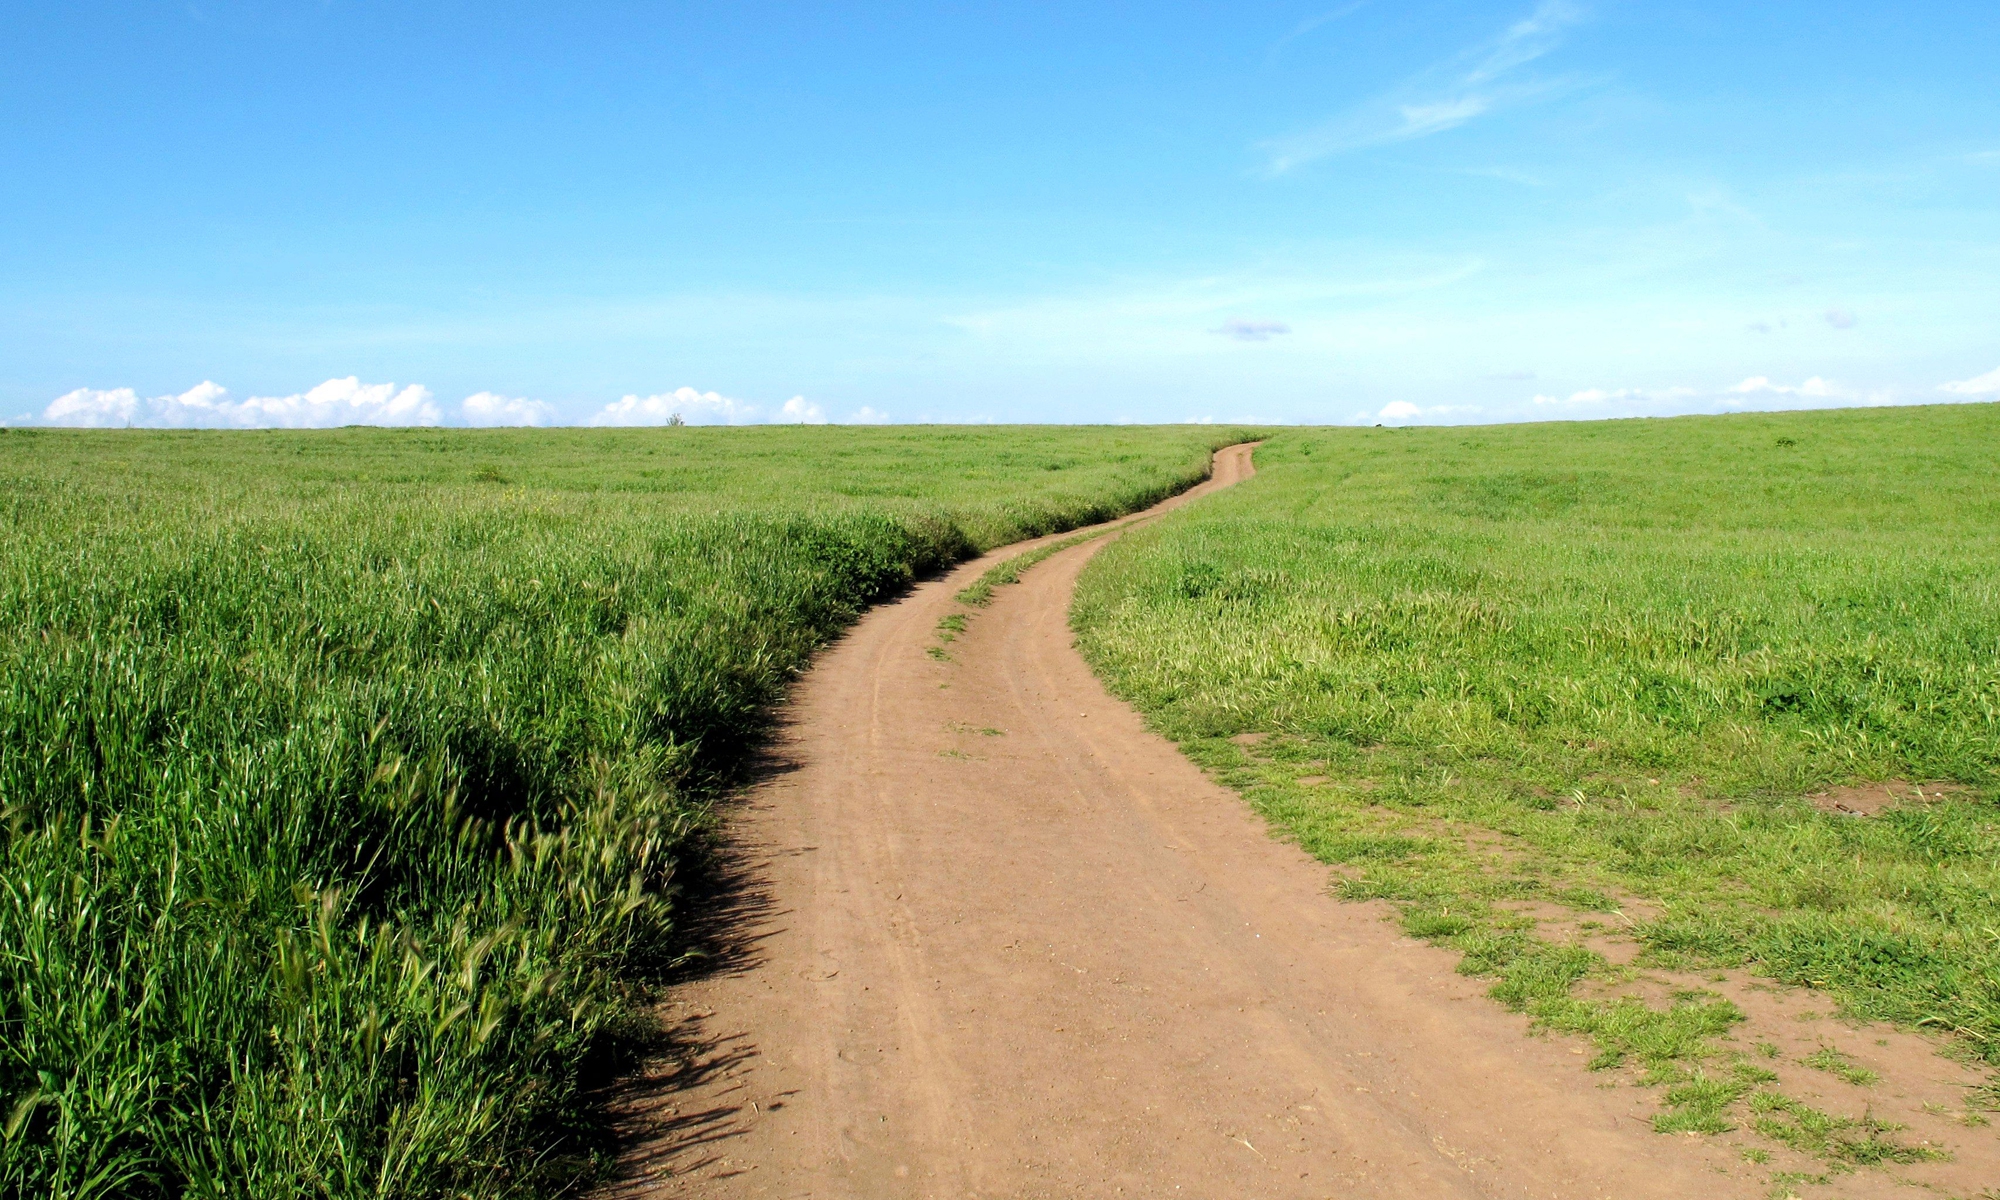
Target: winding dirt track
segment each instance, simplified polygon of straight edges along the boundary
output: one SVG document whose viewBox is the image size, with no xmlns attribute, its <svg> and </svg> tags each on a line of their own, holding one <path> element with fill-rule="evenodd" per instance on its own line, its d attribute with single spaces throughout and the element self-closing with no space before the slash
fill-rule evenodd
<svg viewBox="0 0 2000 1200">
<path fill-rule="evenodd" d="M 1075 579 L 1106 537 L 1055 554 L 975 615 L 944 663 L 926 655 L 955 591 L 1017 545 L 869 613 L 798 685 L 772 774 L 749 794 L 732 826 L 736 898 L 715 970 L 679 990 L 674 1016 L 688 1042 L 624 1116 L 638 1136 L 613 1195 L 719 1197 L 1683 1197 L 1762 1194 L 1716 1147 L 1652 1134 L 1653 1092 L 1598 1088 L 1568 1041 L 1537 1038 L 1452 970 L 1454 956 L 1402 939 L 1377 907 L 1330 900 L 1327 869 L 1269 835 L 1260 820 L 1106 693 L 1074 650 L 1066 614 Z M 1145 514 L 1146 518 L 1251 475 L 1250 446 L 1220 452 L 1211 481 Z"/>
</svg>

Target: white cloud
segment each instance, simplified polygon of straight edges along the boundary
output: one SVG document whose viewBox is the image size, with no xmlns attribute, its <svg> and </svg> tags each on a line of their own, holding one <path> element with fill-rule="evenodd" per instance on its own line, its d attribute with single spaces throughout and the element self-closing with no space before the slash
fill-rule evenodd
<svg viewBox="0 0 2000 1200">
<path fill-rule="evenodd" d="M 1941 385 L 1939 390 L 1960 395 L 1975 396 L 2000 395 L 2000 367 L 1986 374 L 1960 381 L 1948 382 Z"/>
<path fill-rule="evenodd" d="M 493 392 L 480 392 L 466 398 L 460 406 L 465 424 L 476 426 L 546 426 L 554 423 L 556 413 L 552 406 L 540 401 L 507 397 Z"/>
<path fill-rule="evenodd" d="M 1566 399 L 1537 393 L 1531 400 L 1536 405 L 1555 405 L 1586 406 L 1620 402 L 1663 400 L 1674 400 L 1699 394 L 1697 389 L 1677 386 L 1663 389 L 1623 388 L 1608 390 L 1600 388 L 1587 388 L 1572 393 Z"/>
<path fill-rule="evenodd" d="M 1913 401 L 1896 388 L 1858 389 L 1815 375 L 1793 385 L 1758 374 L 1726 387 L 1590 388 L 1571 393 L 1567 398 L 1537 394 L 1524 414 L 1552 405 L 1586 409 L 1577 415 L 1585 418 L 1630 415 L 1664 415 L 1699 412 L 1766 411 L 1903 404 Z M 2000 390 L 2000 377 L 1993 384 Z"/>
<path fill-rule="evenodd" d="M 1361 148 L 1404 141 L 1449 130 L 1502 107 L 1550 95 L 1568 86 L 1561 82 L 1517 78 L 1521 69 L 1559 47 L 1564 31 L 1582 18 L 1582 11 L 1565 0 L 1543 0 L 1530 16 L 1513 24 L 1495 38 L 1429 68 L 1389 92 L 1362 103 L 1311 130 L 1264 143 L 1272 172 L 1281 174 L 1319 158 Z"/>
<path fill-rule="evenodd" d="M 1769 394 L 1813 398 L 1838 398 L 1850 395 L 1821 377 L 1814 376 L 1797 385 L 1778 384 L 1763 376 L 1753 376 L 1727 389 L 1728 393 L 1741 395 L 1756 394 Z"/>
<path fill-rule="evenodd" d="M 430 426 L 446 423 L 446 412 L 422 385 L 364 384 L 356 377 L 328 380 L 306 392 L 285 396 L 251 396 L 238 401 L 222 386 L 208 380 L 180 394 L 146 397 L 129 388 L 103 390 L 80 387 L 55 399 L 39 414 L 39 423 L 71 427 L 214 428 L 325 428 L 345 425 Z M 687 424 L 826 423 L 824 408 L 796 395 L 772 412 L 747 401 L 684 387 L 671 392 L 647 396 L 627 395 L 595 412 L 586 423 L 598 426 L 636 426 L 666 424 L 677 415 Z M 451 423 L 472 426 L 547 426 L 560 423 L 557 407 L 544 401 L 484 391 L 466 397 L 451 415 Z M 866 405 L 849 417 L 849 423 L 887 423 L 888 414 Z"/>
<path fill-rule="evenodd" d="M 606 406 L 586 422 L 594 426 L 639 426 L 668 424 L 676 415 L 688 424 L 747 424 L 756 422 L 761 414 L 758 406 L 712 392 L 699 392 L 693 388 L 684 386 L 672 392 L 646 396 L 629 394 Z"/>
<path fill-rule="evenodd" d="M 1824 319 L 1833 328 L 1843 330 L 1853 328 L 1857 323 L 1858 319 L 1852 311 L 1837 307 L 1828 310 L 1824 315 Z"/>
<path fill-rule="evenodd" d="M 443 418 L 428 389 L 416 384 L 399 389 L 394 383 L 362 384 L 356 376 L 329 380 L 304 393 L 281 397 L 249 397 L 230 413 L 236 424 L 289 428 L 316 428 L 355 424 L 372 425 L 435 425 Z M 227 410 L 226 402 L 218 401 L 218 410 Z"/>
<path fill-rule="evenodd" d="M 1290 326 L 1280 321 L 1233 318 L 1224 321 L 1222 325 L 1211 332 L 1242 341 L 1266 341 L 1275 335 L 1282 335 L 1291 333 Z"/>
<path fill-rule="evenodd" d="M 82 427 L 114 427 L 132 424 L 141 414 L 143 405 L 132 388 L 103 391 L 85 388 L 78 388 L 57 398 L 42 412 L 42 420 L 51 424 Z M 205 382 L 184 395 L 192 396 L 214 384 Z M 152 403 L 172 402 L 179 398 L 163 397 Z"/>
<path fill-rule="evenodd" d="M 43 411 L 42 420 L 49 424 L 84 427 L 221 428 L 321 428 L 348 425 L 435 425 L 443 418 L 429 390 L 419 385 L 363 384 L 353 376 L 328 380 L 307 392 L 285 396 L 253 396 L 235 402 L 222 387 L 208 380 L 181 394 L 141 398 L 130 387 L 103 391 L 82 387 L 57 398 Z"/>
<path fill-rule="evenodd" d="M 668 424 L 676 415 L 689 425 L 706 424 L 746 425 L 766 422 L 822 424 L 827 421 L 823 409 L 801 396 L 794 396 L 773 412 L 767 412 L 761 405 L 712 392 L 701 392 L 691 387 L 682 387 L 672 392 L 647 396 L 627 395 L 598 411 L 586 423 L 596 426 L 639 426 Z"/>
<path fill-rule="evenodd" d="M 810 424 L 826 424 L 826 419 L 822 406 L 806 401 L 803 396 L 794 396 L 783 405 L 778 414 L 773 417 L 773 421 L 777 423 Z"/>
<path fill-rule="evenodd" d="M 1391 401 L 1374 414 L 1363 412 L 1356 415 L 1355 419 L 1362 422 L 1399 423 L 1424 420 L 1430 418 L 1447 418 L 1483 412 L 1483 407 L 1478 405 L 1457 405 L 1449 404 L 1424 407 L 1408 401 Z"/>
</svg>

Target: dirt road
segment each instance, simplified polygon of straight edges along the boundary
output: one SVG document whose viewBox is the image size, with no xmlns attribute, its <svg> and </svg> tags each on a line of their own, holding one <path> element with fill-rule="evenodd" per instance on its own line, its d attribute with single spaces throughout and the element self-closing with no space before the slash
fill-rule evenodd
<svg viewBox="0 0 2000 1200">
<path fill-rule="evenodd" d="M 689 1044 L 625 1117 L 644 1132 L 613 1195 L 744 1197 L 1683 1197 L 1763 1194 L 1723 1147 L 1653 1134 L 1654 1092 L 1600 1088 L 1567 1041 L 1537 1038 L 1452 969 L 1455 956 L 1402 939 L 1377 908 L 1329 899 L 1327 869 L 1269 836 L 1261 822 L 1104 691 L 1074 650 L 1066 616 L 1073 583 L 1104 538 L 1062 551 L 1001 591 L 939 662 L 926 653 L 957 589 L 1015 546 L 868 614 L 799 684 L 773 774 L 750 795 L 732 825 L 737 887 L 715 971 L 679 991 L 675 1014 Z M 1220 453 L 1213 480 L 1162 509 L 1250 475 L 1248 447 Z"/>
</svg>

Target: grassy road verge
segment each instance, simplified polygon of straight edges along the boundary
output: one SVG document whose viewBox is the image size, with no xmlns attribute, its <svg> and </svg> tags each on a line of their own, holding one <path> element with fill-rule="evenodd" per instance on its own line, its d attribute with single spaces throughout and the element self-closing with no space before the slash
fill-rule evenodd
<svg viewBox="0 0 2000 1200">
<path fill-rule="evenodd" d="M 631 431 L 365 431 L 216 434 L 0 431 L 0 1193 L 56 1196 L 476 1196 L 537 1193 L 572 1172 L 589 1146 L 578 1086 L 632 1005 L 633 986 L 672 956 L 674 866 L 795 670 L 869 602 L 975 550 L 1139 509 L 1201 478 L 1219 435 L 1203 430 L 668 430 Z"/>
<path fill-rule="evenodd" d="M 1256 479 L 1118 540 L 1085 573 L 1073 614 L 1084 652 L 1113 687 L 1337 873 L 1347 896 L 1392 900 L 1409 932 L 1463 952 L 1462 971 L 1493 978 L 1493 995 L 1550 1027 L 1590 1035 L 1601 1067 L 1637 1062 L 1662 1093 L 1661 1130 L 1747 1129 L 1841 1165 L 1929 1155 L 1867 1121 L 1817 1112 L 1779 1091 L 1760 1055 L 1721 1041 L 1743 1016 L 1734 1003 L 1696 988 L 1646 1001 L 1613 987 L 1645 969 L 1738 970 L 1826 994 L 1844 1013 L 1931 1031 L 1944 1051 L 2000 1068 L 2000 504 L 2000 406 L 1976 406 L 1462 429 L 1300 431 L 1273 438 L 1259 453 Z M 1607 958 L 1604 932 L 1637 941 L 1636 963 Z M 1960 1116 L 1978 1125 L 1976 1094 Z"/>
</svg>

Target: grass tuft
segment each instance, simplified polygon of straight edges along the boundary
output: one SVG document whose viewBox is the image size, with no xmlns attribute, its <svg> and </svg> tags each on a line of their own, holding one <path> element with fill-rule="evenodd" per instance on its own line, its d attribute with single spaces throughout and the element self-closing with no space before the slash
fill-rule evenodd
<svg viewBox="0 0 2000 1200">
<path fill-rule="evenodd" d="M 1754 1127 L 1764 1135 L 1800 1151 L 1841 1163 L 1856 1165 L 1904 1164 L 1945 1159 L 1944 1153 L 1932 1147 L 1905 1145 L 1892 1137 L 1899 1127 L 1879 1123 L 1867 1116 L 1853 1118 L 1831 1115 L 1776 1092 L 1758 1092 L 1749 1098 Z"/>
</svg>

